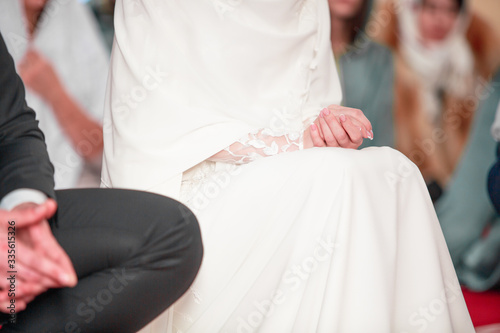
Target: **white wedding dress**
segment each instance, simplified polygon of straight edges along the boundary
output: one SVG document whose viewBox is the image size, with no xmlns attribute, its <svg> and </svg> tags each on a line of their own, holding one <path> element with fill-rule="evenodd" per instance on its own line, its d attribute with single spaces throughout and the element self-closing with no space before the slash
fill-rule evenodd
<svg viewBox="0 0 500 333">
<path fill-rule="evenodd" d="M 470 332 L 474 331 L 434 209 L 419 171 L 406 157 L 391 148 L 369 148 L 360 151 L 336 148 L 302 149 L 302 131 L 324 106 L 341 102 L 340 87 L 329 42 L 329 16 L 327 0 L 135 0 L 117 2 L 115 24 L 116 30 L 104 123 L 105 148 L 102 184 L 106 187 L 130 187 L 169 195 L 187 204 L 198 217 L 204 241 L 204 259 L 198 276 L 187 294 L 140 332 L 161 333 L 214 333 L 218 332 L 305 333 Z"/>
<path fill-rule="evenodd" d="M 170 309 L 170 318 L 167 314 L 142 332 L 354 332 L 474 332 L 441 231 L 424 183 L 417 168 L 401 154 L 389 148 L 370 148 L 359 151 L 334 148 L 315 148 L 262 159 L 237 167 L 206 163 L 188 172 L 183 183 L 182 199 L 195 211 L 199 219 L 204 240 L 205 256 L 199 275 L 188 293 Z"/>
</svg>

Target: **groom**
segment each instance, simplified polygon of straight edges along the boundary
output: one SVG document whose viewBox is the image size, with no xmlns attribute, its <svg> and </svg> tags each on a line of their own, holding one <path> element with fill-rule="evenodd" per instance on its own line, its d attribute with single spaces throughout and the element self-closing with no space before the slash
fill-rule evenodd
<svg viewBox="0 0 500 333">
<path fill-rule="evenodd" d="M 197 273 L 202 257 L 202 247 L 199 229 L 196 219 L 186 207 L 174 200 L 153 194 L 135 191 L 94 189 L 54 191 L 53 168 L 48 157 L 43 135 L 38 127 L 34 112 L 25 103 L 24 88 L 0 33 L 0 292 L 1 332 L 136 332 L 167 308 L 187 290 Z"/>
</svg>

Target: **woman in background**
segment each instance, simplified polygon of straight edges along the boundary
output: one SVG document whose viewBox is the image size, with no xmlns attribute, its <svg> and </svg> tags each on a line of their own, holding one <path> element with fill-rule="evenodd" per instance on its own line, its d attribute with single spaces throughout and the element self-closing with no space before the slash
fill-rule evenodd
<svg viewBox="0 0 500 333">
<path fill-rule="evenodd" d="M 397 92 L 396 96 L 397 148 L 417 164 L 428 182 L 436 182 L 443 188 L 448 184 L 451 176 L 459 162 L 465 145 L 469 137 L 470 129 L 479 100 L 486 93 L 485 89 L 500 63 L 499 51 L 500 43 L 482 19 L 471 14 L 465 0 L 390 0 L 379 12 L 379 39 L 393 48 L 397 55 Z M 488 147 L 477 147 L 486 151 Z"/>
<path fill-rule="evenodd" d="M 402 0 L 390 2 L 378 12 L 387 18 L 381 38 L 397 51 L 396 97 L 397 147 L 419 166 L 428 183 L 437 182 L 445 191 L 436 203 L 436 209 L 453 260 L 461 281 L 476 290 L 488 288 L 488 284 L 475 282 L 461 272 L 471 271 L 471 264 L 480 253 L 474 245 L 481 237 L 485 228 L 497 218 L 486 191 L 485 180 L 489 169 L 494 160 L 495 143 L 488 132 L 494 118 L 496 102 L 499 96 L 496 87 L 498 78 L 491 80 L 500 63 L 500 43 L 490 27 L 479 17 L 471 13 L 466 0 Z M 485 251 L 480 255 L 489 256 Z"/>
<path fill-rule="evenodd" d="M 109 56 L 92 14 L 86 7 L 75 0 L 64 1 L 50 0 L 1 0 L 0 5 L 0 29 L 5 37 L 6 44 L 15 61 L 18 72 L 27 88 L 26 101 L 35 110 L 48 147 L 49 156 L 55 168 L 56 189 L 79 187 L 94 187 L 98 185 L 102 151 L 102 128 L 101 123 Z"/>
</svg>

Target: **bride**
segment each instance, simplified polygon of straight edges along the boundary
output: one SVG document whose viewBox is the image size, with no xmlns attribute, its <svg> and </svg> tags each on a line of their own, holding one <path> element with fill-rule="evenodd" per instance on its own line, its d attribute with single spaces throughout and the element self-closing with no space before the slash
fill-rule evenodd
<svg viewBox="0 0 500 333">
<path fill-rule="evenodd" d="M 382 332 L 474 332 L 433 207 L 418 169 L 401 154 L 389 148 L 345 149 L 358 147 L 363 139 L 373 137 L 370 123 L 360 111 L 337 106 L 341 101 L 341 92 L 329 38 L 328 0 L 135 0 L 117 2 L 115 17 L 116 32 L 104 120 L 105 151 L 102 184 L 106 187 L 127 187 L 155 192 L 179 199 L 195 211 L 201 226 L 205 250 L 204 262 L 197 278 L 190 290 L 173 306 L 145 328 L 142 332 L 270 332 L 274 333 L 341 332 L 351 333 Z"/>
</svg>

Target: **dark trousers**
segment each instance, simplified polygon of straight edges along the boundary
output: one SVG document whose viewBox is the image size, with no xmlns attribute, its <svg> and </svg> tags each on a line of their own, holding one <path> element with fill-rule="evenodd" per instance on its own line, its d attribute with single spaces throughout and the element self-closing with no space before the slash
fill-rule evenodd
<svg viewBox="0 0 500 333">
<path fill-rule="evenodd" d="M 29 304 L 25 311 L 17 313 L 16 324 L 5 324 L 1 332 L 135 332 L 143 327 L 166 309 L 186 291 L 194 279 L 201 263 L 202 246 L 198 223 L 192 213 L 183 205 L 171 199 L 153 194 L 134 191 L 107 189 L 87 189 L 57 191 L 58 212 L 50 222 L 53 233 L 72 261 L 79 280 L 75 288 L 53 289 L 39 296 Z"/>
<path fill-rule="evenodd" d="M 488 178 L 488 191 L 493 204 L 497 212 L 500 214 L 500 143 L 497 147 L 497 161 L 490 170 Z"/>
</svg>

